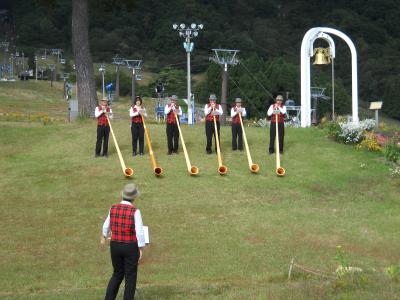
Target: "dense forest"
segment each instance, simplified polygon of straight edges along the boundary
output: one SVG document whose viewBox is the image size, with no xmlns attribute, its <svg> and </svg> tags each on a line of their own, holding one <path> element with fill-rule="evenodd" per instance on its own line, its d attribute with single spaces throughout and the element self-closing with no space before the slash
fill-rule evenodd
<svg viewBox="0 0 400 300">
<path fill-rule="evenodd" d="M 300 0 L 294 1 L 272 0 L 174 0 L 167 1 L 100 0 L 89 0 L 90 43 L 93 61 L 110 61 L 115 54 L 132 59 L 143 59 L 145 69 L 158 73 L 164 81 L 172 81 L 168 91 L 174 91 L 185 97 L 185 75 L 186 59 L 181 39 L 172 28 L 173 23 L 203 23 L 204 28 L 195 40 L 195 49 L 192 56 L 192 73 L 206 73 L 205 80 L 193 88 L 198 100 L 205 102 L 208 92 L 221 93 L 221 67 L 209 61 L 212 48 L 238 49 L 241 63 L 230 69 L 229 98 L 240 96 L 249 102 L 251 114 L 257 115 L 272 98 L 273 93 L 288 91 L 299 104 L 300 58 L 300 45 L 305 32 L 312 27 L 326 26 L 340 30 L 352 39 L 358 51 L 359 88 L 360 100 L 365 102 L 383 100 L 385 113 L 400 120 L 400 78 L 399 74 L 400 56 L 400 0 L 323 0 Z M 67 56 L 71 51 L 71 0 L 15 0 L 7 1 L 13 13 L 18 46 L 33 52 L 33 48 L 52 47 L 64 49 Z M 342 40 L 335 38 L 336 47 L 335 72 L 335 95 L 338 113 L 348 113 L 350 109 L 351 72 L 350 51 Z M 329 66 L 314 66 L 312 72 L 312 85 L 326 87 L 328 96 L 331 90 L 331 70 Z M 145 94 L 152 92 L 153 86 L 140 91 Z M 317 40 L 316 45 L 326 47 L 325 42 Z"/>
</svg>

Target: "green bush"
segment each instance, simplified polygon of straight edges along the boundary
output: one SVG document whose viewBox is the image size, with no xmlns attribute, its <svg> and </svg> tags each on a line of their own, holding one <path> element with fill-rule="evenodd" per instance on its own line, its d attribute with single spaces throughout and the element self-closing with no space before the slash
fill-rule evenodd
<svg viewBox="0 0 400 300">
<path fill-rule="evenodd" d="M 385 158 L 389 161 L 395 162 L 396 163 L 400 162 L 400 151 L 399 140 L 395 138 L 394 137 L 391 141 L 386 144 L 384 148 L 384 152 Z"/>
</svg>

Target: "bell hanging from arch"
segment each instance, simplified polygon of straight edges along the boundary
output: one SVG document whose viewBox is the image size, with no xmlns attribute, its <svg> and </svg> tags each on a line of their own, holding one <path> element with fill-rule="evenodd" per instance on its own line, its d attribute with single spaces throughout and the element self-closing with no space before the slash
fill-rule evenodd
<svg viewBox="0 0 400 300">
<path fill-rule="evenodd" d="M 314 59 L 313 65 L 325 65 L 330 63 L 330 49 L 328 48 L 315 48 L 314 51 L 315 61 Z"/>
</svg>

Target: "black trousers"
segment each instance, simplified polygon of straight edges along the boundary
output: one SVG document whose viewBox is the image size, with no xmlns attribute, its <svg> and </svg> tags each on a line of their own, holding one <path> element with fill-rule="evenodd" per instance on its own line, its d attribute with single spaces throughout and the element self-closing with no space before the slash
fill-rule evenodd
<svg viewBox="0 0 400 300">
<path fill-rule="evenodd" d="M 275 146 L 276 127 L 276 123 L 271 122 L 270 131 L 270 137 L 269 152 L 272 153 L 274 152 Z M 279 123 L 278 127 L 279 147 L 279 151 L 282 152 L 283 152 L 284 142 L 284 123 Z"/>
<path fill-rule="evenodd" d="M 113 268 L 113 273 L 108 284 L 106 293 L 105 300 L 112 300 L 116 299 L 121 282 L 125 278 L 124 300 L 130 300 L 134 299 L 136 287 L 137 275 L 138 264 L 139 256 L 139 251 L 137 243 L 123 243 L 119 242 L 111 241 L 110 246 L 111 257 Z"/>
<path fill-rule="evenodd" d="M 241 124 L 233 123 L 232 124 L 232 150 L 238 150 L 236 149 L 243 150 L 243 137 Z"/>
<path fill-rule="evenodd" d="M 132 147 L 133 153 L 136 153 L 137 151 L 137 145 L 139 141 L 139 152 L 142 153 L 144 152 L 144 128 L 143 123 L 132 123 L 131 125 L 132 143 Z"/>
<path fill-rule="evenodd" d="M 215 138 L 215 130 L 214 121 L 206 121 L 205 126 L 206 136 L 207 140 L 206 149 L 207 152 L 211 151 L 213 134 Z M 217 126 L 217 129 L 219 140 L 220 143 L 220 123 L 218 122 L 216 122 Z M 215 145 L 215 150 L 216 148 L 216 143 Z"/>
<path fill-rule="evenodd" d="M 108 146 L 109 134 L 110 130 L 109 126 L 103 125 L 98 125 L 97 128 L 97 137 L 95 153 L 96 155 L 100 155 L 102 143 L 103 143 L 103 155 L 108 155 Z"/>
<path fill-rule="evenodd" d="M 168 152 L 176 152 L 178 151 L 179 141 L 179 134 L 178 125 L 173 123 L 167 123 L 166 129 L 168 148 Z"/>
</svg>

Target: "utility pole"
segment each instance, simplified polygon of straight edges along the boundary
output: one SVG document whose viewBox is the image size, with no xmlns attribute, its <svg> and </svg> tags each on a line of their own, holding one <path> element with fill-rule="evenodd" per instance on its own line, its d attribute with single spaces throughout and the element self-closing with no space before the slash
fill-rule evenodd
<svg viewBox="0 0 400 300">
<path fill-rule="evenodd" d="M 191 79 L 190 58 L 190 54 L 194 48 L 194 44 L 191 39 L 198 36 L 198 31 L 203 29 L 203 24 L 198 25 L 194 23 L 187 27 L 183 23 L 178 26 L 177 24 L 173 24 L 173 29 L 179 31 L 179 36 L 185 39 L 185 41 L 183 44 L 185 50 L 187 54 L 187 94 L 188 116 L 188 123 L 189 125 L 193 124 L 193 108 L 194 104 L 192 100 L 191 85 Z"/>
<path fill-rule="evenodd" d="M 135 88 L 136 84 L 136 80 L 138 76 L 137 71 L 141 70 L 142 60 L 133 60 L 125 59 L 124 61 L 128 68 L 132 70 L 131 92 L 131 97 L 132 105 L 136 104 L 135 103 L 136 93 Z"/>
<path fill-rule="evenodd" d="M 119 98 L 120 82 L 120 67 L 124 65 L 125 63 L 123 58 L 118 57 L 118 55 L 116 55 L 113 59 L 113 60 L 112 64 L 116 66 L 116 81 L 115 94 L 115 98 L 117 99 Z"/>
<path fill-rule="evenodd" d="M 210 60 L 223 66 L 222 77 L 221 101 L 221 105 L 224 112 L 226 113 L 221 116 L 221 124 L 226 124 L 227 105 L 227 100 L 228 78 L 228 64 L 233 66 L 239 63 L 239 59 L 235 56 L 240 50 L 220 49 L 212 49 L 214 52 L 214 56 L 209 58 Z"/>
</svg>

